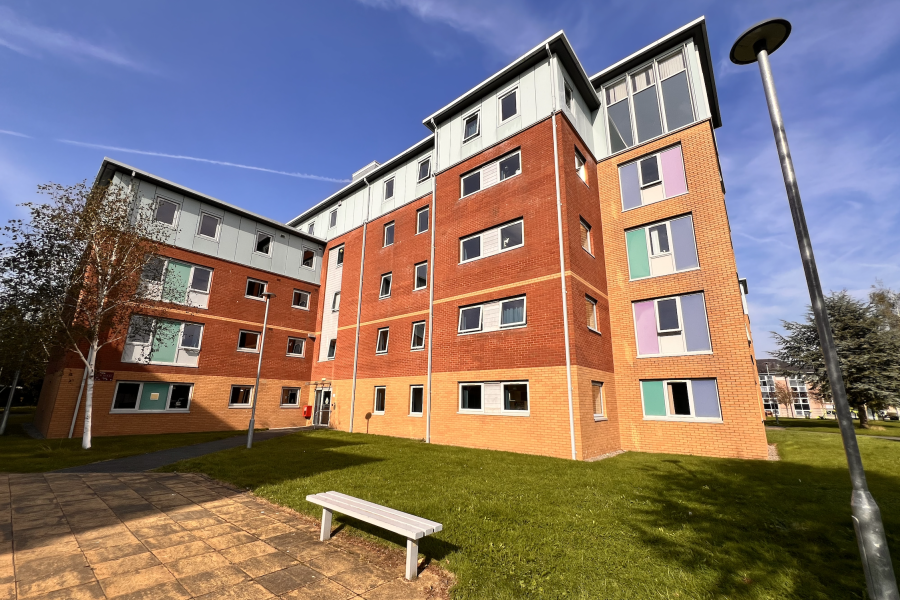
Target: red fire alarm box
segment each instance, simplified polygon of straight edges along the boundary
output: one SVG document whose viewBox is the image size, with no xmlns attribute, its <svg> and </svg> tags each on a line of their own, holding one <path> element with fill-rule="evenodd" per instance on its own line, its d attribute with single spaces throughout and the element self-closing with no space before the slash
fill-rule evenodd
<svg viewBox="0 0 900 600">
<path fill-rule="evenodd" d="M 307 405 L 303 407 L 303 414 L 304 418 L 308 419 L 312 418 L 313 407 L 311 405 Z"/>
</svg>

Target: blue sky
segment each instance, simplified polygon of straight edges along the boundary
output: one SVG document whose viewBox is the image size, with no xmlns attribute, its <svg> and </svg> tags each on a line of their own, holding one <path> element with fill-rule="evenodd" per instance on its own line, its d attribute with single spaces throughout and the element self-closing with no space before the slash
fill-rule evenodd
<svg viewBox="0 0 900 600">
<path fill-rule="evenodd" d="M 0 2 L 0 68 L 4 82 L 0 103 L 0 221 L 22 215 L 17 203 L 34 199 L 35 185 L 49 181 L 68 183 L 93 178 L 105 154 L 161 176 L 285 222 L 341 186 L 351 173 L 371 160 L 385 160 L 427 135 L 420 120 L 559 29 L 564 29 L 590 75 L 700 15 L 706 15 L 723 120 L 717 133 L 735 251 L 741 276 L 749 278 L 751 319 L 760 356 L 774 346 L 768 331 L 780 329 L 780 319 L 800 319 L 808 298 L 756 66 L 734 67 L 726 58 L 734 38 L 752 23 L 775 15 L 789 18 L 795 27 L 791 38 L 772 61 L 824 289 L 847 289 L 861 297 L 876 279 L 900 288 L 897 234 L 900 224 L 900 149 L 896 114 L 900 114 L 900 2 L 716 2 L 708 1 L 514 2 L 507 0 L 332 0 L 328 2 L 135 2 L 47 0 Z"/>
</svg>

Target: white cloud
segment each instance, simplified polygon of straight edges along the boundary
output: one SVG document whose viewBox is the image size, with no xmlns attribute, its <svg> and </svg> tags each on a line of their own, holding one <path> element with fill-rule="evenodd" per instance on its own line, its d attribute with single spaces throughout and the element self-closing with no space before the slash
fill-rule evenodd
<svg viewBox="0 0 900 600">
<path fill-rule="evenodd" d="M 31 136 L 21 133 L 13 131 L 0 129 L 0 134 L 7 135 L 24 138 L 31 138 Z"/>
<path fill-rule="evenodd" d="M 0 46 L 32 58 L 38 58 L 48 54 L 69 59 L 94 60 L 122 67 L 143 71 L 149 70 L 123 53 L 60 30 L 39 26 L 20 17 L 9 7 L 0 7 Z"/>
<path fill-rule="evenodd" d="M 140 150 L 64 139 L 57 139 L 62 143 L 88 148 L 143 155 L 191 161 L 238 168 L 305 179 L 329 182 L 346 183 L 351 180 L 334 178 L 296 172 L 290 172 L 223 161 L 187 156 Z"/>
</svg>

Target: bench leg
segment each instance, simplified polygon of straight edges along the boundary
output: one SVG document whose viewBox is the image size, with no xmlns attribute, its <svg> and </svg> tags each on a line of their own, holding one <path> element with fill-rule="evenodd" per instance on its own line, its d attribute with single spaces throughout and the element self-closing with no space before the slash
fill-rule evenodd
<svg viewBox="0 0 900 600">
<path fill-rule="evenodd" d="M 332 516 L 332 510 L 325 508 L 322 515 L 321 526 L 320 541 L 325 541 L 329 540 L 331 536 Z"/>
<path fill-rule="evenodd" d="M 408 537 L 407 542 L 406 575 L 405 573 L 406 579 L 411 581 L 417 579 L 418 549 L 418 541 Z"/>
</svg>

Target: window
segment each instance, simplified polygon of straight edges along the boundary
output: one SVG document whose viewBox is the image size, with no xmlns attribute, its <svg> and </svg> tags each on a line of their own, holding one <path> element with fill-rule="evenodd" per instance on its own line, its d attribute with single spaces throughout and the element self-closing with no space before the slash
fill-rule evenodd
<svg viewBox="0 0 900 600">
<path fill-rule="evenodd" d="M 208 293 L 210 289 L 211 276 L 212 272 L 211 270 L 199 267 L 193 267 L 193 271 L 191 277 L 189 287 L 190 290 L 204 293 Z"/>
<path fill-rule="evenodd" d="M 267 283 L 263 281 L 247 278 L 245 297 L 259 299 L 263 299 L 263 295 L 266 291 Z"/>
<path fill-rule="evenodd" d="M 315 263 L 315 251 L 307 248 L 303 248 L 301 266 L 305 268 L 314 269 Z"/>
<path fill-rule="evenodd" d="M 603 397 L 603 383 L 599 382 L 591 382 L 592 392 L 592 396 L 594 415 L 595 419 L 605 416 Z"/>
<path fill-rule="evenodd" d="M 299 407 L 300 388 L 283 388 L 281 398 L 281 407 Z"/>
<path fill-rule="evenodd" d="M 577 174 L 582 181 L 586 184 L 588 183 L 586 164 L 585 158 L 577 148 L 576 148 L 574 153 L 575 157 L 575 169 Z"/>
<path fill-rule="evenodd" d="M 501 311 L 501 316 L 500 327 L 507 327 L 520 326 L 525 324 L 525 297 L 515 299 L 507 300 L 500 303 Z"/>
<path fill-rule="evenodd" d="M 219 217 L 206 213 L 201 213 L 197 234 L 200 236 L 216 240 L 218 237 L 219 226 L 221 221 Z"/>
<path fill-rule="evenodd" d="M 378 415 L 382 415 L 385 413 L 386 397 L 386 388 L 382 386 L 377 386 L 379 387 L 375 387 L 375 391 L 374 406 L 373 413 Z"/>
<path fill-rule="evenodd" d="M 773 376 L 768 374 L 760 374 L 759 378 L 763 402 L 764 406 L 764 410 L 774 415 L 779 413 L 779 405 L 777 401 L 776 386 Z"/>
<path fill-rule="evenodd" d="M 180 347 L 189 349 L 198 350 L 201 345 L 201 340 L 203 329 L 202 325 L 190 323 L 186 323 L 182 325 Z"/>
<path fill-rule="evenodd" d="M 118 381 L 116 385 L 111 412 L 130 412 L 134 411 L 147 412 L 188 412 L 192 395 L 193 385 L 181 383 L 137 382 Z"/>
<path fill-rule="evenodd" d="M 314 235 L 315 229 L 315 222 L 311 222 L 308 226 L 308 234 L 310 235 Z"/>
<path fill-rule="evenodd" d="M 521 173 L 521 153 L 517 150 L 511 154 L 486 164 L 476 170 L 465 174 L 461 176 L 461 198 L 497 184 L 502 181 Z"/>
<path fill-rule="evenodd" d="M 417 211 L 417 227 L 416 234 L 419 234 L 428 231 L 429 227 L 429 207 L 425 207 Z"/>
<path fill-rule="evenodd" d="M 381 276 L 381 280 L 379 296 L 381 298 L 386 298 L 390 297 L 391 293 L 392 274 L 388 273 Z"/>
<path fill-rule="evenodd" d="M 384 232 L 383 247 L 391 246 L 394 242 L 394 223 L 393 221 L 384 225 Z"/>
<path fill-rule="evenodd" d="M 329 228 L 333 228 L 336 227 L 337 223 L 337 213 L 338 213 L 337 209 L 335 209 L 331 211 L 329 218 Z"/>
<path fill-rule="evenodd" d="M 378 330 L 377 337 L 376 350 L 376 354 L 385 354 L 388 352 L 389 332 L 389 328 L 383 328 Z"/>
<path fill-rule="evenodd" d="M 257 232 L 255 251 L 258 253 L 263 254 L 268 256 L 271 255 L 273 237 L 271 235 L 264 232 Z"/>
<path fill-rule="evenodd" d="M 344 246 L 340 246 L 336 251 L 336 266 L 341 267 L 344 261 Z"/>
<path fill-rule="evenodd" d="M 481 319 L 482 313 L 481 306 L 460 309 L 459 329 L 457 330 L 461 333 L 465 333 L 479 331 L 481 330 Z"/>
<path fill-rule="evenodd" d="M 301 357 L 304 355 L 305 339 L 299 338 L 289 337 L 287 347 L 287 355 L 292 356 L 297 356 Z"/>
<path fill-rule="evenodd" d="M 130 363 L 197 367 L 203 334 L 204 325 L 166 319 L 159 319 L 135 314 L 131 319 L 122 354 L 121 362 Z"/>
<path fill-rule="evenodd" d="M 502 383 L 503 393 L 503 411 L 528 411 L 528 384 L 525 382 L 518 382 L 514 383 Z"/>
<path fill-rule="evenodd" d="M 177 219 L 178 204 L 172 201 L 161 198 L 158 198 L 155 214 L 155 220 L 157 221 L 174 227 Z"/>
<path fill-rule="evenodd" d="M 568 83 L 564 81 L 564 98 L 565 106 L 571 110 L 572 108 L 573 97 L 573 93 Z"/>
<path fill-rule="evenodd" d="M 338 291 L 334 293 L 334 294 L 331 308 L 333 312 L 337 312 L 339 311 L 340 299 L 340 291 Z"/>
<path fill-rule="evenodd" d="M 253 386 L 233 385 L 231 389 L 231 392 L 229 400 L 229 407 L 250 407 L 252 399 Z"/>
<path fill-rule="evenodd" d="M 687 188 L 681 146 L 676 146 L 660 153 L 651 155 L 619 167 L 620 184 L 623 206 L 623 210 L 627 210 L 656 202 L 687 193 Z"/>
<path fill-rule="evenodd" d="M 384 202 L 394 197 L 394 185 L 395 181 L 393 177 L 384 182 Z"/>
<path fill-rule="evenodd" d="M 499 104 L 500 124 L 504 123 L 518 114 L 518 100 L 517 87 L 511 90 L 502 94 L 499 98 Z"/>
<path fill-rule="evenodd" d="M 332 361 L 335 357 L 336 351 L 336 339 L 331 339 L 329 343 L 327 354 L 327 359 Z"/>
<path fill-rule="evenodd" d="M 410 415 L 415 416 L 421 416 L 423 412 L 424 396 L 424 387 L 420 385 L 410 386 Z"/>
<path fill-rule="evenodd" d="M 423 289 L 427 287 L 427 280 L 428 266 L 427 262 L 416 264 L 415 269 L 415 285 L 414 290 L 418 290 Z"/>
<path fill-rule="evenodd" d="M 426 325 L 425 321 L 412 323 L 412 331 L 411 350 L 420 350 L 425 348 L 425 337 Z"/>
<path fill-rule="evenodd" d="M 791 392 L 794 412 L 796 416 L 809 417 L 811 414 L 811 409 L 807 387 L 803 379 L 792 377 L 787 382 Z"/>
<path fill-rule="evenodd" d="M 463 123 L 464 132 L 463 137 L 463 143 L 464 143 L 478 136 L 480 132 L 480 118 L 479 120 L 480 113 L 476 111 L 476 112 L 464 118 Z"/>
<path fill-rule="evenodd" d="M 711 346 L 703 293 L 691 294 L 633 303 L 638 356 L 660 356 L 711 352 Z"/>
<path fill-rule="evenodd" d="M 207 309 L 212 270 L 167 258 L 156 256 L 148 256 L 141 273 L 140 293 L 146 298 L 162 301 L 188 305 L 199 308 Z"/>
<path fill-rule="evenodd" d="M 693 226 L 692 216 L 688 215 L 672 220 L 626 231 L 626 246 L 628 258 L 629 274 L 631 280 L 664 275 L 699 268 L 699 264 Z"/>
<path fill-rule="evenodd" d="M 460 263 L 494 255 L 523 246 L 524 242 L 524 232 L 523 221 L 519 220 L 461 239 L 460 244 Z"/>
<path fill-rule="evenodd" d="M 586 321 L 588 328 L 594 331 L 599 331 L 598 327 L 597 312 L 597 301 L 589 296 L 585 296 Z"/>
<path fill-rule="evenodd" d="M 259 332 L 240 330 L 238 344 L 238 351 L 251 352 L 257 352 L 260 336 Z"/>
<path fill-rule="evenodd" d="M 665 131 L 672 131 L 695 121 L 683 48 L 677 51 L 640 67 L 627 76 L 606 86 L 604 90 L 611 152 L 615 153 L 660 135 Z"/>
<path fill-rule="evenodd" d="M 482 409 L 482 384 L 462 384 L 460 387 L 460 411 L 476 411 L 480 412 Z"/>
<path fill-rule="evenodd" d="M 667 380 L 641 381 L 641 389 L 644 415 L 644 419 L 668 420 L 721 421 L 721 415 L 716 379 L 686 379 L 684 380 Z"/>
<path fill-rule="evenodd" d="M 292 307 L 299 308 L 307 310 L 309 309 L 309 304 L 310 294 L 307 292 L 299 290 L 294 290 L 292 298 Z"/>
<path fill-rule="evenodd" d="M 145 282 L 154 283 L 163 283 L 167 261 L 167 260 L 157 256 L 150 256 L 144 265 L 142 272 L 141 277 Z"/>
<path fill-rule="evenodd" d="M 431 173 L 430 162 L 430 157 L 419 162 L 417 171 L 418 175 L 417 183 L 420 183 L 424 181 L 429 177 Z"/>
<path fill-rule="evenodd" d="M 580 239 L 582 248 L 587 252 L 592 255 L 592 249 L 591 226 L 587 222 L 580 218 Z"/>
<path fill-rule="evenodd" d="M 529 383 L 525 381 L 494 382 L 470 382 L 460 383 L 459 413 L 529 416 Z"/>
</svg>

